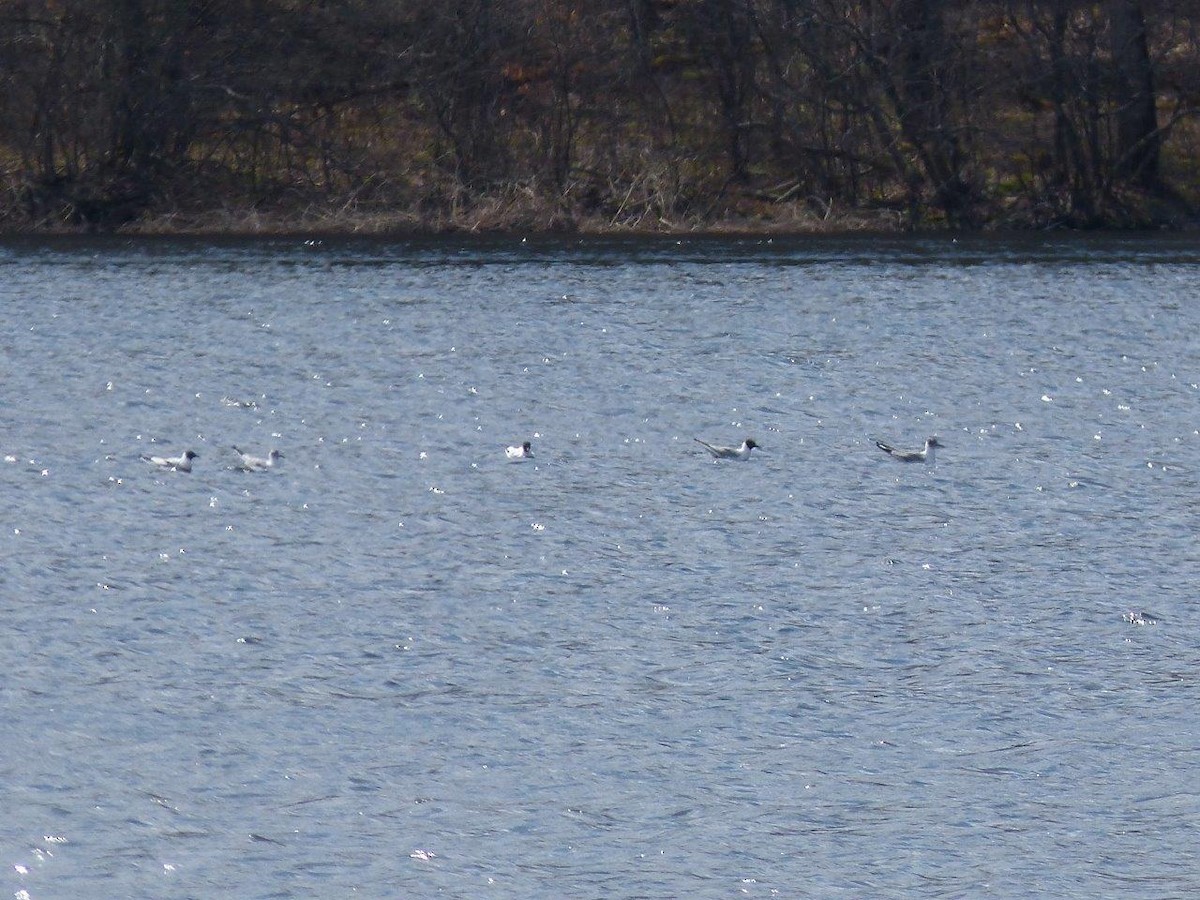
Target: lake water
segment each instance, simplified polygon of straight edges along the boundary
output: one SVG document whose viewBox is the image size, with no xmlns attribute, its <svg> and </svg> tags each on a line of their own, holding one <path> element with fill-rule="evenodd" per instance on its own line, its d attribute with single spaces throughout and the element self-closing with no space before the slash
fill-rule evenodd
<svg viewBox="0 0 1200 900">
<path fill-rule="evenodd" d="M 0 653 L 1 892 L 21 898 L 136 897 L 1182 897 L 1200 892 L 1200 699 L 1196 618 L 1200 585 L 1200 238 L 1133 238 L 481 241 L 11 241 L 0 245 L 1 428 Z M 934 465 L 897 463 L 874 447 L 876 437 L 914 449 L 931 433 L 945 444 Z M 735 444 L 750 435 L 765 448 L 747 463 L 713 461 L 692 438 Z M 238 472 L 230 445 L 286 456 L 270 473 Z M 141 458 L 197 451 L 192 474 L 158 470 Z M 535 459 L 509 463 L 504 446 L 531 439 Z"/>
</svg>

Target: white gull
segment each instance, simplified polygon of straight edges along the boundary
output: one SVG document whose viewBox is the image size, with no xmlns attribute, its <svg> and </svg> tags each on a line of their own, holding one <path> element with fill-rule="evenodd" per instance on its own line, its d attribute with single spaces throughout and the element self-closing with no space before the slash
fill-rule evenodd
<svg viewBox="0 0 1200 900">
<path fill-rule="evenodd" d="M 729 447 L 713 445 L 694 437 L 695 441 L 705 447 L 715 459 L 729 459 L 745 461 L 750 458 L 752 450 L 756 449 L 763 450 L 752 438 L 745 439 L 739 447 Z"/>
<path fill-rule="evenodd" d="M 533 458 L 534 454 L 532 452 L 530 441 L 525 441 L 521 446 L 510 446 L 505 449 L 506 457 L 510 460 L 517 460 Z"/>
<path fill-rule="evenodd" d="M 233 450 L 240 455 L 240 461 L 238 468 L 248 472 L 263 471 L 274 468 L 278 461 L 283 458 L 283 454 L 277 449 L 271 449 L 267 457 L 255 456 L 244 452 L 235 445 L 231 445 Z"/>
<path fill-rule="evenodd" d="M 192 460 L 198 458 L 198 454 L 189 449 L 177 457 L 167 457 L 147 455 L 141 455 L 143 460 L 159 467 L 190 473 L 192 469 Z"/>
<path fill-rule="evenodd" d="M 906 451 L 900 450 L 882 441 L 876 440 L 875 443 L 878 448 L 894 458 L 903 462 L 926 462 L 931 464 L 935 462 L 934 448 L 942 447 L 936 436 L 931 436 L 926 439 L 923 449 L 916 451 Z"/>
</svg>

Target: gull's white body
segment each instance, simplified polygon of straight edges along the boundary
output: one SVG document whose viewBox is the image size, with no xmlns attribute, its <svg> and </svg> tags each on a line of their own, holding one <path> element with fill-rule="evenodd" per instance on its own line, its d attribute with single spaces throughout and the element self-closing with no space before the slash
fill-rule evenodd
<svg viewBox="0 0 1200 900">
<path fill-rule="evenodd" d="M 714 459 L 727 459 L 745 461 L 750 458 L 752 449 L 761 449 L 753 439 L 745 439 L 739 447 L 729 447 L 713 445 L 699 439 L 693 439 L 707 449 Z"/>
<path fill-rule="evenodd" d="M 517 460 L 534 458 L 531 447 L 531 442 L 527 441 L 518 446 L 510 446 L 505 449 L 506 457 L 510 460 Z"/>
<path fill-rule="evenodd" d="M 935 462 L 935 448 L 943 446 L 939 442 L 936 436 L 931 436 L 925 440 L 923 450 L 915 451 L 902 451 L 884 442 L 876 440 L 876 446 L 881 450 L 896 459 L 903 462 L 922 462 L 931 464 Z"/>
<path fill-rule="evenodd" d="M 265 471 L 274 468 L 283 455 L 278 449 L 271 449 L 267 457 L 259 457 L 243 452 L 236 446 L 231 447 L 240 457 L 238 468 L 248 472 Z"/>
<path fill-rule="evenodd" d="M 177 457 L 169 457 L 142 455 L 143 460 L 159 467 L 187 473 L 192 472 L 192 460 L 199 456 L 189 449 Z"/>
</svg>

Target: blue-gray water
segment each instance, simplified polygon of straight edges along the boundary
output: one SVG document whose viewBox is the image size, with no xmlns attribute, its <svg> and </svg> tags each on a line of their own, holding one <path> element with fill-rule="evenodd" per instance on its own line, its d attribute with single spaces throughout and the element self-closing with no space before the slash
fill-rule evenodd
<svg viewBox="0 0 1200 900">
<path fill-rule="evenodd" d="M 730 897 L 1193 896 L 1200 888 L 1200 692 L 1197 688 L 1200 482 L 1200 240 L 1148 237 L 1132 239 L 489 242 L 12 242 L 1 246 L 0 568 L 1 892 L 18 897 Z M 946 445 L 934 466 L 897 464 L 874 448 L 874 437 L 916 448 L 932 432 Z M 714 463 L 692 438 L 735 444 L 748 435 L 766 448 L 747 463 Z M 230 446 L 287 454 L 276 472 L 241 474 Z M 139 456 L 197 450 L 193 474 L 157 471 Z M 528 438 L 537 459 L 510 464 L 503 447 Z"/>
</svg>

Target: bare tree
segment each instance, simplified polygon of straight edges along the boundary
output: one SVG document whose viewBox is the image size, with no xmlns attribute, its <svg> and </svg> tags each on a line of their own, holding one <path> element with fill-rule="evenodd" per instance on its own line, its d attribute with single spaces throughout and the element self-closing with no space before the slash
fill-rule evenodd
<svg viewBox="0 0 1200 900">
<path fill-rule="evenodd" d="M 1146 23 L 1141 0 L 1110 0 L 1108 8 L 1111 48 L 1114 72 L 1113 87 L 1117 137 L 1114 166 L 1117 176 L 1150 188 L 1157 186 L 1159 174 L 1159 151 L 1160 145 L 1153 66 L 1149 51 Z"/>
<path fill-rule="evenodd" d="M 5 228 L 37 223 L 113 228 L 150 212 L 232 205 L 250 207 L 371 202 L 405 204 L 441 223 L 485 196 L 493 206 L 528 201 L 546 225 L 569 226 L 581 215 L 633 226 L 758 212 L 762 203 L 810 203 L 818 212 L 879 207 L 900 211 L 900 222 L 973 227 L 996 221 L 1085 225 L 1148 222 L 1153 202 L 1183 210 L 1197 195 L 1189 170 L 1200 139 L 1200 9 L 1190 0 L 652 0 L 445 0 L 54 0 L 0 0 L 0 176 L 7 191 L 0 212 Z"/>
</svg>

